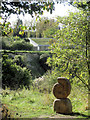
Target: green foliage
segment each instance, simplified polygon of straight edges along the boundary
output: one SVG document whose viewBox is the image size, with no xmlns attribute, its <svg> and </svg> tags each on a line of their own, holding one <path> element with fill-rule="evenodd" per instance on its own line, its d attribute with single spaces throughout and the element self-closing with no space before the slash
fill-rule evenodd
<svg viewBox="0 0 90 120">
<path fill-rule="evenodd" d="M 48 64 L 54 68 L 52 69 L 54 69 L 61 72 L 62 73 L 61 75 L 69 78 L 72 79 L 75 77 L 77 78 L 77 83 L 82 82 L 84 86 L 86 86 L 90 90 L 88 82 L 90 74 L 89 65 L 88 61 L 90 60 L 89 57 L 89 44 L 90 46 L 89 37 L 89 26 L 88 15 L 88 11 L 81 11 L 78 13 L 70 13 L 69 17 L 64 17 L 63 20 L 58 20 L 63 24 L 63 28 L 57 31 L 56 36 L 57 41 L 50 46 L 51 51 L 53 54 L 52 58 L 48 58 Z"/>
<path fill-rule="evenodd" d="M 36 32 L 30 31 L 28 31 L 28 37 L 32 37 L 30 38 L 34 37 L 35 39 L 36 35 Z"/>
<path fill-rule="evenodd" d="M 18 55 L 17 54 L 14 58 L 13 62 L 22 67 L 25 67 L 26 65 L 25 61 L 24 60 L 24 56 Z"/>
<path fill-rule="evenodd" d="M 70 93 L 69 99 L 70 99 L 72 103 L 73 113 L 71 116 L 68 115 L 64 115 L 55 113 L 53 109 L 53 103 L 56 98 L 54 96 L 52 92 L 50 93 L 48 93 L 48 91 L 39 92 L 39 89 L 35 88 L 34 90 L 33 86 L 29 91 L 28 89 L 26 90 L 24 86 L 22 90 L 21 89 L 15 90 L 15 91 L 7 89 L 1 91 L 2 93 L 0 97 L 2 97 L 2 103 L 8 105 L 8 109 L 11 113 L 12 116 L 13 114 L 13 118 L 17 118 L 17 117 L 22 119 L 23 118 L 30 118 L 34 117 L 34 118 L 38 117 L 39 118 L 44 117 L 46 119 L 51 117 L 56 118 L 56 117 L 58 118 L 65 117 L 65 119 L 69 118 L 70 120 L 69 116 L 72 119 L 74 116 L 76 119 L 77 120 L 79 116 L 80 117 L 83 119 L 86 117 L 88 118 L 88 113 L 89 111 L 84 108 L 87 106 L 88 106 L 88 97 L 86 92 L 87 92 L 85 88 L 81 89 L 81 88 L 74 85 L 72 87 L 71 95 Z M 42 85 L 45 87 L 46 87 L 46 84 Z M 76 113 L 78 114 L 73 114 Z"/>
<path fill-rule="evenodd" d="M 42 14 L 43 13 L 43 9 L 49 11 L 50 11 L 50 14 L 52 12 L 54 3 L 52 1 L 52 3 L 48 1 L 49 2 L 28 2 L 22 1 L 20 2 L 2 2 L 2 13 L 8 13 L 8 16 L 13 13 L 14 14 L 19 14 L 23 13 L 23 15 L 26 13 L 30 14 L 30 16 L 31 14 L 33 18 L 33 13 L 38 14 Z M 10 6 L 12 7 L 8 7 L 8 5 Z"/>
<path fill-rule="evenodd" d="M 58 27 L 55 26 L 55 22 L 53 25 L 48 27 L 44 32 L 43 30 L 43 34 L 44 38 L 53 38 L 55 34 L 55 32 L 56 32 Z"/>
<path fill-rule="evenodd" d="M 37 78 L 33 81 L 33 85 L 36 89 L 37 87 L 39 91 L 43 93 L 44 92 L 48 92 L 48 93 L 52 92 L 52 88 L 55 83 L 57 83 L 57 77 L 61 76 L 60 75 L 60 72 L 52 70 L 48 70 L 42 77 L 38 78 Z"/>
<path fill-rule="evenodd" d="M 14 37 L 10 38 L 6 37 L 7 38 L 3 38 L 2 41 L 2 49 L 7 50 L 33 50 L 33 45 L 29 44 L 31 43 L 25 42 L 25 40 L 23 40 L 19 37 Z"/>
<path fill-rule="evenodd" d="M 7 36 L 11 34 L 12 34 L 13 31 L 10 26 L 10 22 L 6 22 L 6 20 L 2 23 L 1 24 L 1 28 L 2 36 Z"/>
<path fill-rule="evenodd" d="M 43 18 L 39 21 L 37 21 L 36 26 L 36 37 L 42 38 L 40 37 L 49 38 L 53 37 L 53 35 L 58 27 L 56 21 L 55 23 L 54 19 L 47 20 L 49 19 L 47 18 Z"/>
<path fill-rule="evenodd" d="M 3 58 L 2 63 L 2 87 L 5 88 L 6 86 L 11 88 L 12 89 L 16 89 L 20 87 L 26 86 L 27 87 L 30 85 L 32 77 L 31 79 L 31 75 L 30 72 L 26 67 L 22 66 L 24 67 L 20 67 L 23 65 L 21 63 L 21 66 L 17 64 L 19 63 L 16 61 L 20 61 L 20 56 L 19 56 L 14 60 L 8 57 L 8 55 L 3 55 L 2 58 Z M 16 59 L 19 58 L 19 60 Z"/>
<path fill-rule="evenodd" d="M 27 32 L 24 31 L 28 29 L 26 28 L 28 27 L 24 26 L 23 25 L 22 19 L 21 21 L 18 17 L 18 21 L 17 21 L 15 26 L 14 24 L 13 32 L 13 36 L 20 36 L 18 37 L 23 38 L 27 37 Z"/>
<path fill-rule="evenodd" d="M 20 38 L 21 37 L 15 36 L 17 37 L 9 37 L 11 38 L 7 37 L 3 37 L 2 40 L 2 49 L 9 50 L 32 50 L 33 48 L 33 47 L 29 42 L 25 42 L 25 40 Z"/>
<path fill-rule="evenodd" d="M 7 53 L 11 53 L 15 54 L 20 53 L 28 53 L 41 55 L 44 54 L 50 54 L 52 52 L 48 51 L 32 51 L 20 50 L 13 50 L 15 51 L 7 50 L 2 50 L 2 52 Z"/>
<path fill-rule="evenodd" d="M 42 67 L 43 68 L 45 72 L 50 69 L 51 69 L 48 65 L 47 63 L 46 65 L 46 62 L 49 56 L 52 56 L 49 54 L 42 54 L 40 57 L 39 62 Z"/>
<path fill-rule="evenodd" d="M 2 37 L 2 49 L 9 50 L 15 39 L 16 40 L 21 40 L 19 38 L 9 37 Z"/>
<path fill-rule="evenodd" d="M 84 87 L 80 86 L 82 85 L 78 86 L 77 84 L 70 84 L 72 85 L 71 94 L 70 93 L 69 97 L 72 103 L 73 112 L 83 113 L 82 114 L 84 113 L 85 114 L 89 112 L 90 111 L 86 111 L 86 107 L 88 106 L 88 94 L 87 96 L 88 89 Z M 78 94 L 77 95 L 77 93 L 78 93 Z M 88 115 L 89 115 L 89 114 L 88 113 Z"/>
<path fill-rule="evenodd" d="M 22 1 L 18 2 L 2 2 L 1 7 L 2 8 L 1 12 L 4 16 L 3 19 L 4 17 L 4 21 L 3 25 L 2 23 L 0 23 L 2 28 L 2 35 L 5 36 L 9 36 L 13 31 L 13 30 L 10 26 L 10 22 L 7 22 L 7 18 L 12 14 L 17 14 L 19 16 L 21 14 L 23 14 L 23 16 L 27 13 L 31 15 L 33 17 L 34 12 L 38 19 L 39 15 L 42 15 L 43 14 L 43 10 L 51 11 L 49 12 L 52 13 L 52 11 L 54 8 L 54 3 L 52 2 L 47 1 L 49 2 L 28 2 Z M 23 34 L 25 36 L 24 30 L 27 28 L 24 27 L 26 26 L 22 26 L 21 28 L 25 28 L 25 29 L 20 30 L 20 28 L 16 30 L 18 31 L 14 31 L 15 36 L 17 32 L 22 38 Z"/>
<path fill-rule="evenodd" d="M 2 49 L 4 49 L 9 50 L 10 48 L 10 46 L 6 45 L 5 41 L 2 40 Z"/>
<path fill-rule="evenodd" d="M 3 25 L 2 23 L 0 23 L 1 25 L 0 30 L 2 26 L 2 34 L 3 36 L 7 36 L 14 31 L 13 30 L 11 27 L 7 27 L 10 25 L 10 22 L 6 23 L 8 22 L 6 22 L 9 15 L 10 16 L 12 14 L 17 14 L 19 16 L 21 14 L 25 15 L 27 13 L 31 15 L 33 17 L 34 12 L 36 16 L 40 18 L 39 15 L 42 15 L 44 10 L 46 10 L 52 14 L 52 12 L 54 9 L 54 1 L 50 2 L 45 0 L 46 1 L 41 2 L 43 1 L 31 2 L 27 2 L 23 1 L 17 2 L 2 2 L 1 6 L 2 10 L 1 12 L 4 16 L 5 17 Z M 81 8 L 80 7 L 84 9 L 85 10 L 88 8 L 86 7 L 90 8 L 90 2 L 86 1 L 88 2 L 76 2 L 75 1 L 74 6 Z M 24 33 L 24 31 L 20 31 L 21 37 Z M 74 2 L 68 2 L 71 4 Z M 41 38 L 41 35 L 40 36 Z"/>
<path fill-rule="evenodd" d="M 27 43 L 24 41 L 16 41 L 12 44 L 11 49 L 12 50 L 32 50 L 33 48 L 33 46 L 32 45 Z"/>
<path fill-rule="evenodd" d="M 50 115 L 55 114 L 53 110 L 53 104 L 54 98 L 52 94 L 49 95 L 48 93 L 44 94 L 45 93 L 41 93 L 37 90 L 39 89 L 32 90 L 34 89 L 26 90 L 25 87 L 21 90 L 18 89 L 17 91 L 10 90 L 6 89 L 8 90 L 3 90 L 2 101 L 3 104 L 7 104 L 8 102 L 8 107 L 11 112 L 11 115 L 13 115 L 13 118 L 17 118 L 17 117 L 22 119 L 23 118 L 28 118 L 39 117 L 43 115 L 49 116 Z"/>
<path fill-rule="evenodd" d="M 3 54 L 5 54 L 9 55 L 9 59 L 12 59 L 14 64 L 15 64 L 23 68 L 25 67 L 30 70 L 31 76 L 32 74 L 32 79 L 34 79 L 43 75 L 47 70 L 48 69 L 49 69 L 48 65 L 44 62 L 46 61 L 42 62 L 44 61 L 40 59 L 40 56 L 43 54 L 49 54 L 49 52 L 46 52 L 42 51 L 44 52 L 40 51 L 15 51 L 17 50 L 13 51 L 5 50 L 4 49 Z"/>
<path fill-rule="evenodd" d="M 76 7 L 80 9 L 87 10 L 89 8 L 90 10 L 90 1 L 82 1 L 84 2 L 80 1 L 78 2 L 72 2 L 71 4 Z"/>
</svg>

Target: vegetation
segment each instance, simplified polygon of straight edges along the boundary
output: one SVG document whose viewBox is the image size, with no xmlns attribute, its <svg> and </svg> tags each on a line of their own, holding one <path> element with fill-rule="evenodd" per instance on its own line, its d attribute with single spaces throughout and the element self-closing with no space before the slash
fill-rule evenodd
<svg viewBox="0 0 90 120">
<path fill-rule="evenodd" d="M 9 38 L 7 37 L 3 37 L 2 40 L 2 49 L 9 50 L 33 50 L 33 46 L 28 42 L 29 43 L 25 42 L 25 40 L 20 38 L 21 37 L 13 37 Z"/>
<path fill-rule="evenodd" d="M 22 49 L 27 50 L 33 50 L 33 45 L 30 45 L 30 42 L 29 44 L 24 41 L 16 41 L 16 43 L 15 41 L 11 47 L 11 50 L 24 50 Z"/>
<path fill-rule="evenodd" d="M 49 2 L 27 2 L 21 1 L 19 2 L 2 2 L 2 4 L 0 4 L 1 8 L 2 8 L 1 13 L 5 16 L 3 17 L 4 21 L 2 25 L 2 23 L 0 23 L 1 25 L 0 29 L 1 29 L 0 35 L 5 36 L 9 36 L 12 32 L 13 34 L 13 30 L 10 26 L 10 22 L 7 22 L 8 17 L 12 14 L 17 14 L 17 18 L 19 18 L 19 15 L 22 14 L 23 14 L 23 16 L 27 13 L 31 15 L 33 18 L 34 13 L 35 14 L 37 19 L 39 18 L 38 14 L 41 15 L 43 14 L 43 10 L 46 10 L 50 12 L 51 14 L 52 12 L 52 11 L 54 8 L 54 3 L 52 2 L 47 1 Z M 20 27 L 19 31 L 20 35 L 23 35 L 24 33 L 25 28 L 26 30 L 25 26 L 21 25 L 16 27 Z M 18 32 L 17 30 L 16 33 L 14 34 L 15 36 Z M 30 28 L 31 30 L 31 27 Z"/>
<path fill-rule="evenodd" d="M 2 61 L 2 86 L 5 90 L 5 87 L 10 87 L 10 89 L 16 89 L 21 87 L 22 88 L 24 86 L 28 87 L 31 82 L 32 78 L 30 72 L 26 67 L 24 62 L 21 56 L 16 56 L 14 60 L 14 58 L 12 59 L 6 55 L 5 54 L 1 57 L 3 58 Z"/>
<path fill-rule="evenodd" d="M 56 71 L 60 71 L 60 76 L 64 76 L 70 79 L 71 81 L 76 83 L 77 84 L 81 84 L 86 87 L 87 87 L 90 93 L 90 85 L 88 81 L 89 81 L 90 77 L 90 57 L 89 50 L 90 52 L 89 30 L 89 24 L 88 15 L 88 11 L 82 11 L 82 10 L 78 13 L 70 13 L 69 17 L 65 17 L 64 16 L 63 21 L 59 19 L 59 21 L 63 23 L 63 29 L 58 30 L 55 37 L 58 40 L 50 46 L 51 52 L 53 54 L 52 58 L 48 58 L 48 64 L 53 67 L 54 70 Z"/>
<path fill-rule="evenodd" d="M 53 38 L 53 34 L 54 35 L 56 30 L 58 29 L 58 24 L 54 21 L 56 20 L 52 19 L 48 20 L 48 18 L 41 18 L 41 20 L 36 22 L 36 28 L 35 26 L 36 30 L 36 37 L 39 38 L 43 38 L 41 37 L 48 38 Z"/>
<path fill-rule="evenodd" d="M 47 57 L 50 56 L 50 53 L 47 54 L 46 52 L 33 52 L 35 53 L 27 52 L 28 51 L 24 52 L 24 51 L 20 52 L 20 51 L 17 52 L 13 51 L 15 52 L 9 51 L 11 52 L 7 51 L 3 51 L 2 54 L 2 86 L 5 90 L 5 87 L 10 87 L 10 89 L 15 89 L 22 88 L 22 86 L 24 86 L 29 87 L 27 86 L 32 85 L 32 82 L 31 81 L 37 77 L 39 77 L 43 75 L 48 69 L 50 69 L 46 63 Z M 45 54 L 46 54 L 46 56 L 42 55 Z"/>
<path fill-rule="evenodd" d="M 19 53 L 17 54 L 22 53 L 28 53 L 41 55 L 44 54 L 50 54 L 50 51 L 33 51 L 21 50 L 13 50 L 15 51 L 7 50 L 1 50 L 2 53 L 10 53 L 15 54 Z"/>
<path fill-rule="evenodd" d="M 54 23 L 53 26 L 51 26 L 44 31 L 43 32 L 44 38 L 53 38 L 55 33 L 58 28 L 58 26 L 56 27 Z"/>
<path fill-rule="evenodd" d="M 8 13 L 8 16 L 13 13 L 13 14 L 17 14 L 18 15 L 22 13 L 23 13 L 23 15 L 26 13 L 30 14 L 30 16 L 31 14 L 33 18 L 33 14 L 35 11 L 35 14 L 42 14 L 44 9 L 45 10 L 52 12 L 54 3 L 50 2 L 27 2 L 21 1 L 19 2 L 2 2 L 2 11 L 0 12 L 4 13 Z M 13 7 L 8 7 L 7 5 L 11 6 Z"/>
<path fill-rule="evenodd" d="M 14 26 L 13 30 L 12 28 L 13 32 L 12 35 L 15 36 L 17 35 L 18 36 L 22 38 L 32 37 L 33 39 L 33 37 L 36 38 L 53 38 L 54 36 L 52 35 L 54 35 L 56 30 L 58 29 L 58 24 L 54 21 L 56 20 L 52 19 L 48 20 L 48 18 L 41 18 L 41 20 L 36 21 L 38 22 L 32 23 L 32 21 L 26 25 L 24 27 L 22 20 L 21 21 L 19 17 L 18 20 Z"/>
<path fill-rule="evenodd" d="M 84 3 L 77 3 L 73 4 L 83 8 L 85 9 L 81 10 L 77 13 L 70 13 L 69 17 L 58 18 L 58 22 L 62 23 L 63 24 L 63 28 L 59 30 L 55 31 L 51 31 L 52 28 L 44 29 L 45 30 L 39 37 L 43 34 L 48 37 L 52 37 L 52 36 L 55 32 L 55 40 L 52 39 L 50 42 L 51 46 L 50 45 L 51 53 L 52 54 L 41 54 L 44 53 L 48 53 L 48 51 L 44 52 L 39 52 L 38 50 L 37 52 L 40 56 L 38 57 L 35 53 L 36 51 L 26 51 L 22 49 L 19 50 L 23 50 L 22 51 L 18 51 L 20 47 L 26 47 L 22 44 L 23 42 L 24 41 L 17 37 L 14 40 L 12 36 L 12 40 L 6 39 L 6 42 L 3 37 L 3 41 L 2 46 L 3 44 L 2 63 L 2 82 L 3 90 L 1 91 L 0 98 L 2 98 L 2 104 L 4 105 L 6 104 L 9 110 L 14 118 L 19 118 L 42 117 L 51 117 L 57 115 L 53 110 L 53 102 L 55 99 L 52 93 L 52 89 L 53 85 L 57 82 L 57 77 L 63 76 L 69 79 L 72 87 L 72 89 L 71 93 L 69 97 L 72 103 L 73 111 L 73 113 L 69 116 L 74 117 L 78 117 L 89 118 L 88 111 L 89 113 L 90 109 L 88 105 L 88 92 L 90 95 L 90 84 L 89 80 L 90 76 L 90 55 L 89 26 L 89 16 L 90 2 Z M 41 8 L 45 9 L 48 11 L 49 9 L 51 13 L 53 8 L 53 3 L 47 2 L 42 3 L 42 4 L 38 2 L 38 4 L 36 3 L 20 2 L 21 3 L 13 2 L 9 3 L 5 2 L 2 2 L 2 13 L 7 13 L 8 16 L 12 13 L 19 15 L 22 12 L 31 14 L 33 17 L 33 13 L 38 14 L 36 13 L 42 14 L 42 10 Z M 10 28 L 10 23 L 6 21 L 7 17 L 7 15 L 4 20 L 4 24 L 0 23 L 2 29 L 0 33 L 3 36 L 8 36 L 13 32 L 12 28 Z M 34 78 L 34 80 L 32 80 L 32 71 L 34 73 L 40 71 L 40 73 L 44 71 L 40 67 L 37 71 L 36 69 L 37 67 L 36 63 L 40 63 L 38 62 L 43 63 L 43 64 L 44 69 L 48 64 L 50 66 L 50 70 L 47 71 L 47 69 L 43 72 L 46 74 L 37 75 L 36 77 L 33 73 Z M 32 63 L 30 64 L 31 61 L 26 61 L 25 57 L 22 56 L 22 52 L 27 53 L 34 53 L 34 58 Z M 19 33 L 22 36 L 24 32 L 25 26 L 21 26 Z M 58 117 L 68 117 L 69 115 L 65 116 L 66 115 L 59 115 L 58 113 Z M 35 66 L 35 67 L 36 68 L 31 70 L 31 64 Z M 12 55 L 10 55 L 14 53 L 15 54 L 20 53 L 21 55 L 15 55 L 17 56 Z M 6 49 L 11 49 L 11 46 L 13 46 L 13 51 L 8 50 Z M 27 43 L 23 43 L 25 44 L 27 49 L 28 48 Z M 13 6 L 9 8 L 8 9 L 8 5 Z M 53 30 L 57 29 L 56 28 L 54 29 L 52 25 Z M 50 34 L 47 33 L 50 32 L 51 30 Z M 17 44 L 20 43 L 19 45 Z M 48 62 L 47 60 L 48 57 Z M 0 61 L 1 63 L 1 58 Z"/>
<path fill-rule="evenodd" d="M 13 30 L 13 34 L 11 35 L 16 36 L 20 36 L 18 37 L 23 38 L 27 37 L 27 33 L 24 31 L 28 28 L 25 26 L 23 26 L 23 24 L 22 19 L 21 21 L 18 17 L 18 20 L 14 26 Z"/>
<path fill-rule="evenodd" d="M 77 120 L 77 118 L 88 118 L 88 112 L 85 108 L 86 105 L 87 107 L 87 97 L 86 93 L 84 89 L 83 90 L 74 85 L 72 87 L 72 91 L 70 96 L 69 97 L 72 103 L 73 107 L 73 113 L 72 115 L 68 115 L 56 114 L 53 110 L 53 103 L 55 99 L 55 98 L 52 93 L 44 92 L 46 91 L 39 92 L 39 90 L 37 89 L 34 90 L 32 87 L 30 90 L 26 90 L 24 87 L 22 90 L 17 89 L 19 90 L 15 91 L 7 89 L 2 91 L 2 103 L 7 105 L 7 107 L 12 116 L 12 118 L 37 118 L 35 117 L 43 118 L 58 117 L 56 118 L 64 117 L 66 118 L 71 117 L 71 118 L 75 117 L 76 119 Z M 78 95 L 77 93 L 78 91 Z"/>
</svg>

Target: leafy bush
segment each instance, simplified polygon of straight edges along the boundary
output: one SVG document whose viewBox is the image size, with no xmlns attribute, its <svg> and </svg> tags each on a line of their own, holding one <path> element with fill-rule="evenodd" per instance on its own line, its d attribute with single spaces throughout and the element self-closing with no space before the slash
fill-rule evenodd
<svg viewBox="0 0 90 120">
<path fill-rule="evenodd" d="M 9 37 L 11 38 L 7 37 L 3 37 L 2 40 L 2 49 L 9 50 L 32 50 L 33 48 L 33 47 L 28 41 L 27 43 L 24 39 L 20 39 L 22 38 L 15 36 L 17 37 Z"/>
<path fill-rule="evenodd" d="M 48 54 L 42 54 L 40 57 L 40 58 L 39 62 L 43 69 L 46 71 L 50 69 L 52 68 L 47 65 L 49 64 L 46 64 L 47 58 L 51 56 Z"/>
<path fill-rule="evenodd" d="M 26 67 L 23 67 L 23 68 L 15 63 L 13 59 L 9 58 L 8 55 L 3 55 L 2 66 L 2 87 L 5 88 L 6 86 L 11 88 L 12 89 L 16 89 L 20 87 L 22 88 L 24 86 L 29 87 L 29 86 L 31 82 L 31 78 L 32 80 L 30 72 Z"/>
<path fill-rule="evenodd" d="M 10 48 L 2 39 L 2 49 L 9 50 Z"/>
<path fill-rule="evenodd" d="M 40 92 L 46 92 L 46 91 L 50 93 L 52 90 L 53 85 L 57 82 L 57 77 L 61 76 L 60 75 L 60 72 L 51 70 L 50 70 L 46 72 L 43 76 L 38 78 L 33 81 L 33 86 L 36 88 L 34 89 L 38 88 Z"/>
<path fill-rule="evenodd" d="M 16 55 L 14 58 L 13 62 L 22 67 L 25 67 L 26 65 L 25 60 L 24 62 L 23 56 L 19 55 Z"/>
<path fill-rule="evenodd" d="M 12 50 L 32 50 L 33 48 L 33 46 L 32 45 L 27 43 L 24 41 L 16 41 L 12 44 L 11 49 Z"/>
</svg>

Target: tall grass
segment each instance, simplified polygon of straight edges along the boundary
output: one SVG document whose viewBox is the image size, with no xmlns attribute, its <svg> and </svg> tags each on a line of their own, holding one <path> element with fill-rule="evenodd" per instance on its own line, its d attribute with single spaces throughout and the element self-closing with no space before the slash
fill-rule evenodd
<svg viewBox="0 0 90 120">
<path fill-rule="evenodd" d="M 16 118 L 17 117 L 28 118 L 33 117 L 37 117 L 43 114 L 48 115 L 55 113 L 53 111 L 52 103 L 53 105 L 53 99 L 52 95 L 42 93 L 38 92 L 38 90 L 37 89 L 33 91 L 34 90 L 26 90 L 24 87 L 23 90 L 12 91 L 8 90 L 3 90 L 2 99 L 2 103 L 7 105 L 8 107 L 8 108 L 12 114 L 14 118 L 15 117 Z"/>
<path fill-rule="evenodd" d="M 22 90 L 19 89 L 15 91 L 7 89 L 2 91 L 2 95 L 0 97 L 2 97 L 2 103 L 7 105 L 7 106 L 13 117 L 14 118 L 26 118 L 39 117 L 43 116 L 46 117 L 55 116 L 56 114 L 53 110 L 53 103 L 55 99 L 56 99 L 52 93 L 51 91 L 50 93 L 42 91 L 40 92 L 38 88 L 35 88 L 34 90 L 33 86 L 30 90 L 26 89 L 25 90 L 24 86 Z M 77 113 L 76 112 L 80 113 L 77 117 L 84 117 L 81 115 L 80 114 L 88 115 L 88 110 L 87 112 L 85 108 L 88 104 L 87 102 L 88 100 L 87 93 L 84 88 L 82 89 L 80 89 L 80 88 L 76 86 L 72 86 L 72 90 L 70 96 L 69 94 L 69 99 L 71 100 L 73 108 L 73 113 Z M 58 116 L 65 116 L 60 114 L 61 115 L 58 114 Z"/>
</svg>

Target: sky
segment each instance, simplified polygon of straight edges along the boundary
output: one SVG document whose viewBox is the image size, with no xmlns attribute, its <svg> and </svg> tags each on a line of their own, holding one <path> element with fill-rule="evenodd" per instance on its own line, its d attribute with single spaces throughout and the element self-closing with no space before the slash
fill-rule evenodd
<svg viewBox="0 0 90 120">
<path fill-rule="evenodd" d="M 53 14 L 51 14 L 45 11 L 44 16 L 48 17 L 47 16 L 50 18 L 60 16 L 67 16 L 69 12 L 70 11 L 75 12 L 77 8 L 74 7 L 66 2 L 66 3 L 59 4 L 55 3 L 55 11 L 53 11 Z"/>
<path fill-rule="evenodd" d="M 74 7 L 66 2 L 66 3 L 59 4 L 55 3 L 55 9 L 52 14 L 48 13 L 50 12 L 44 11 L 44 13 L 41 17 L 55 18 L 58 16 L 67 16 L 69 13 L 69 11 L 74 12 L 78 11 L 76 10 L 78 9 Z M 36 18 L 32 18 L 31 15 L 26 14 L 25 16 L 21 15 L 20 14 L 20 19 L 23 20 L 24 25 L 25 24 L 29 22 L 27 21 L 30 21 Z M 12 26 L 16 23 L 17 17 L 17 15 L 12 15 L 11 14 L 10 19 L 7 20 L 11 22 L 11 26 Z"/>
</svg>

